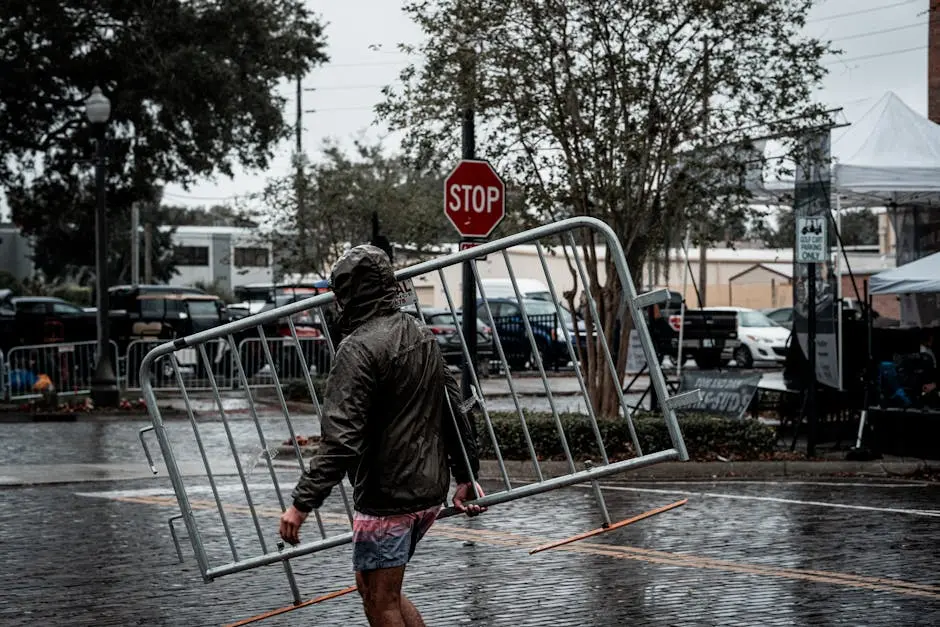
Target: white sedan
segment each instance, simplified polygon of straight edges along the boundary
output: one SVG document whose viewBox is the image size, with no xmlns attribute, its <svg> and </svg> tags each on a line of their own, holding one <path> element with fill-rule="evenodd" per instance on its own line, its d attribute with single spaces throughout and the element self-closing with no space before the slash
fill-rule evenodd
<svg viewBox="0 0 940 627">
<path fill-rule="evenodd" d="M 791 331 L 770 319 L 766 314 L 756 310 L 739 307 L 716 307 L 711 309 L 738 312 L 738 337 L 740 344 L 734 351 L 733 358 L 739 368 L 751 368 L 755 362 L 784 362 Z"/>
</svg>

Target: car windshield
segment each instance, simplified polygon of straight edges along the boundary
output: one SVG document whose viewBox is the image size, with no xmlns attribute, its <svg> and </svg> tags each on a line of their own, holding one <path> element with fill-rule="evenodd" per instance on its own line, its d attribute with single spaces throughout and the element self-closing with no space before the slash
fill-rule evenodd
<svg viewBox="0 0 940 627">
<path fill-rule="evenodd" d="M 781 326 L 761 312 L 753 311 L 738 312 L 740 326 L 752 328 L 765 327 L 776 327 Z"/>
<path fill-rule="evenodd" d="M 216 304 L 216 301 L 208 300 L 193 300 L 188 302 L 187 306 L 188 306 L 189 315 L 195 318 L 214 318 L 219 316 L 219 311 Z"/>
<path fill-rule="evenodd" d="M 557 309 L 554 303 L 550 301 L 530 300 L 526 300 L 524 304 L 528 315 L 553 315 L 558 314 L 560 309 L 562 322 L 570 325 L 572 321 L 570 313 L 563 307 Z"/>
</svg>

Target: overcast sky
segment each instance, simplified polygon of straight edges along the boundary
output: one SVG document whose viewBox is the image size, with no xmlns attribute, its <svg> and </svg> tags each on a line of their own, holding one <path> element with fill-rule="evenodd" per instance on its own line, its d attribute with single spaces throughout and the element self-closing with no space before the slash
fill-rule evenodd
<svg viewBox="0 0 940 627">
<path fill-rule="evenodd" d="M 317 159 L 324 140 L 331 137 L 348 146 L 358 134 L 374 138 L 384 136 L 383 129 L 375 126 L 372 107 L 381 100 L 380 87 L 395 81 L 408 58 L 395 50 L 396 43 L 418 41 L 421 32 L 402 14 L 400 0 L 355 0 L 346 2 L 307 0 L 310 7 L 324 18 L 331 62 L 307 76 L 303 87 L 316 90 L 304 92 L 304 149 L 311 158 Z M 926 114 L 928 0 L 821 0 L 811 13 L 807 34 L 832 39 L 843 55 L 825 60 L 830 72 L 819 95 L 821 101 L 831 106 L 842 106 L 849 121 L 857 119 L 889 89 L 917 111 Z M 293 142 L 284 142 L 266 173 L 238 171 L 233 179 L 206 180 L 186 190 L 174 185 L 167 186 L 166 203 L 192 205 L 228 204 L 262 189 L 267 178 L 288 173 Z M 288 115 L 294 116 L 295 103 L 293 86 L 284 86 Z"/>
</svg>

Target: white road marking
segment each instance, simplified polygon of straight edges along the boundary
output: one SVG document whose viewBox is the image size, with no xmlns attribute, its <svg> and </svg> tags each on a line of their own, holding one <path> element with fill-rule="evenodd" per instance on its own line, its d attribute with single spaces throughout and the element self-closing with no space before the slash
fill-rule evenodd
<svg viewBox="0 0 940 627">
<path fill-rule="evenodd" d="M 761 485 L 784 486 L 808 486 L 831 487 L 895 488 L 919 488 L 932 487 L 929 483 L 913 481 L 905 483 L 864 483 L 860 482 L 818 481 L 759 480 L 714 479 L 710 480 L 655 480 L 639 482 L 635 481 L 632 483 L 649 483 L 661 485 L 712 485 L 716 484 L 731 485 Z"/>
<path fill-rule="evenodd" d="M 889 513 L 893 513 L 940 518 L 940 511 L 932 510 L 893 508 L 887 508 L 816 501 L 808 501 L 793 499 L 748 495 L 740 495 L 721 493 L 699 492 L 684 490 L 676 490 L 615 486 L 602 484 L 602 489 L 609 490 L 660 494 L 690 496 L 771 502 L 785 504 L 801 505 Z M 590 489 L 591 485 L 582 485 L 578 486 Z"/>
</svg>

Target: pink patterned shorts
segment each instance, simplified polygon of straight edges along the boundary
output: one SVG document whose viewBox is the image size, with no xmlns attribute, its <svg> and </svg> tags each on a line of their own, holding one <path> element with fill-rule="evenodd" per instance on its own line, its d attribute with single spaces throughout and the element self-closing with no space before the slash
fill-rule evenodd
<svg viewBox="0 0 940 627">
<path fill-rule="evenodd" d="M 355 512 L 353 524 L 353 555 L 354 571 L 359 572 L 407 565 L 413 555 L 418 542 L 432 526 L 441 509 L 441 505 L 414 513 L 388 516 L 373 516 Z"/>
</svg>

